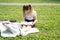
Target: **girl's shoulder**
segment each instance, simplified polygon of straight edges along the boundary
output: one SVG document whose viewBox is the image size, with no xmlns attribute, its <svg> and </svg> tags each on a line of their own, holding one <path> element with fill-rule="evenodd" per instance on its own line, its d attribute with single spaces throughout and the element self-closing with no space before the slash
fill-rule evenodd
<svg viewBox="0 0 60 40">
<path fill-rule="evenodd" d="M 35 9 L 34 11 L 33 9 L 33 13 L 36 13 Z"/>
<path fill-rule="evenodd" d="M 37 14 L 35 10 L 33 10 L 33 15 L 36 16 Z"/>
</svg>

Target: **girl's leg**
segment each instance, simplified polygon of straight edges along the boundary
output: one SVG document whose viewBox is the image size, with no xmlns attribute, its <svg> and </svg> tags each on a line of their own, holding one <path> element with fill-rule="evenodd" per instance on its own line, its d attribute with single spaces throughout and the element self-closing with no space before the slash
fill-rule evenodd
<svg viewBox="0 0 60 40">
<path fill-rule="evenodd" d="M 28 26 L 27 25 L 26 29 L 25 33 L 26 32 L 31 28 L 32 28 L 32 26 Z"/>
<path fill-rule="evenodd" d="M 28 27 L 24 26 L 23 27 L 22 29 L 26 32 L 31 28 L 33 27 L 31 26 L 26 26 Z"/>
<path fill-rule="evenodd" d="M 28 31 L 31 27 L 32 29 L 32 26 L 27 26 Z"/>
<path fill-rule="evenodd" d="M 28 29 L 26 29 L 27 27 L 23 25 L 22 29 L 25 31 Z"/>
</svg>

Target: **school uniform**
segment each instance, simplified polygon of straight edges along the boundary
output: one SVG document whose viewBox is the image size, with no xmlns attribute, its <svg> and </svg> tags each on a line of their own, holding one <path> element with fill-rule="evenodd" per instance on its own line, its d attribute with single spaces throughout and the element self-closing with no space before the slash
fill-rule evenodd
<svg viewBox="0 0 60 40">
<path fill-rule="evenodd" d="M 32 15 L 32 16 L 28 13 L 25 14 L 25 21 L 28 22 L 34 22 L 35 21 L 34 16 L 37 16 L 36 11 L 33 10 Z M 36 26 L 34 25 L 36 24 L 32 25 L 32 28 Z"/>
</svg>

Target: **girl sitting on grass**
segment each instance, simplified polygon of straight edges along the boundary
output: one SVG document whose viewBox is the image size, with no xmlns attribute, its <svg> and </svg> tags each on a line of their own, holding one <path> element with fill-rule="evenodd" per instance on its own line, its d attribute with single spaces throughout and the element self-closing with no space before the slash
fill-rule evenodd
<svg viewBox="0 0 60 40">
<path fill-rule="evenodd" d="M 23 5 L 23 19 L 27 22 L 32 22 L 32 24 L 30 24 L 27 26 L 23 25 L 23 29 L 26 31 L 30 28 L 36 27 L 35 26 L 35 25 L 37 21 L 37 15 L 35 10 L 33 10 L 31 5 Z"/>
</svg>

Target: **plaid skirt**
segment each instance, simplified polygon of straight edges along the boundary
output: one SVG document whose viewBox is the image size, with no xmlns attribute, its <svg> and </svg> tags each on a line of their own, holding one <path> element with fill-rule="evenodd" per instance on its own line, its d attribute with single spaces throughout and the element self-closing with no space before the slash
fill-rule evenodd
<svg viewBox="0 0 60 40">
<path fill-rule="evenodd" d="M 25 19 L 26 22 L 34 22 L 34 19 L 31 20 Z M 33 26 L 32 24 L 32 28 L 34 28 L 35 27 L 35 23 Z"/>
</svg>

